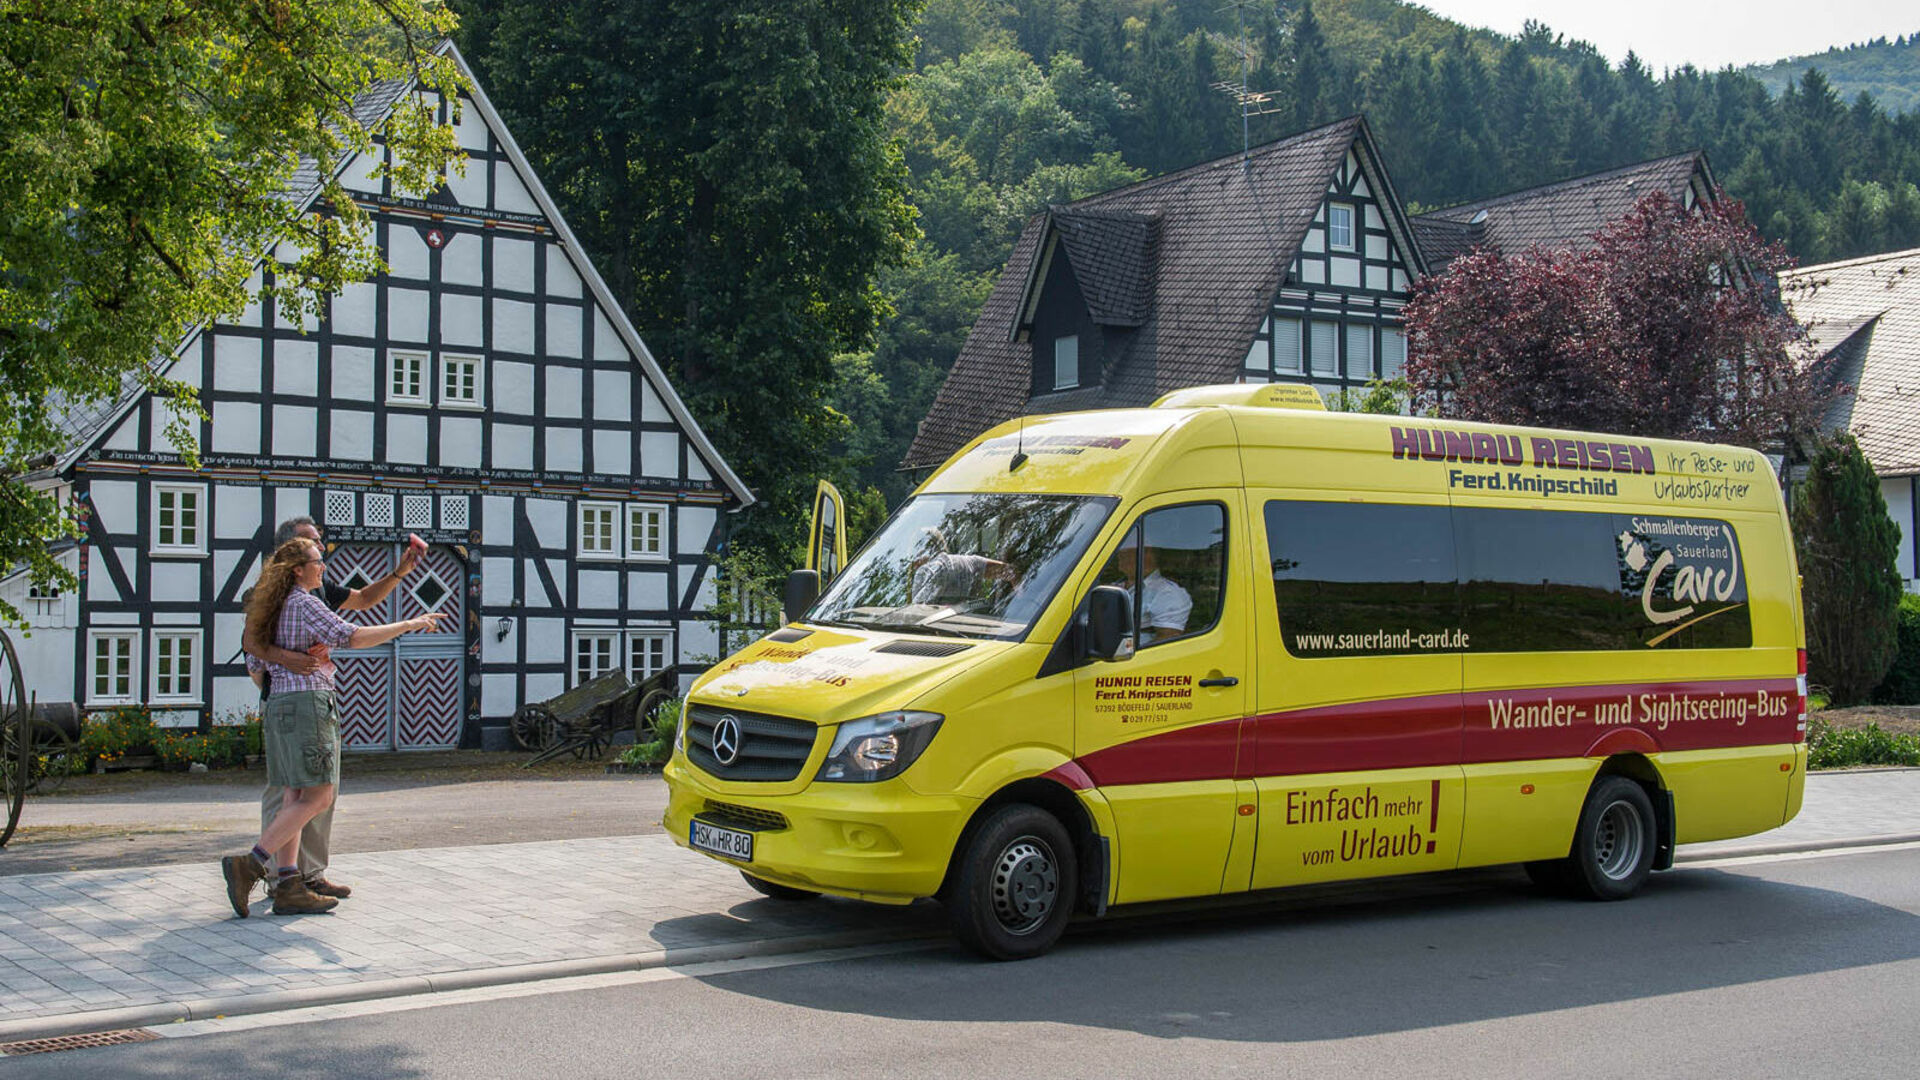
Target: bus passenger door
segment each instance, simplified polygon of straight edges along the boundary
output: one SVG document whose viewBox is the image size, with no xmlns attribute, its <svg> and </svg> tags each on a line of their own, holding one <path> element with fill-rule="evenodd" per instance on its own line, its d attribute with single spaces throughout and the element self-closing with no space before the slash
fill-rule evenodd
<svg viewBox="0 0 1920 1080">
<path fill-rule="evenodd" d="M 1449 510 L 1444 500 L 1400 494 L 1328 501 L 1328 492 L 1248 491 L 1254 546 L 1265 562 L 1253 609 L 1259 676 L 1241 775 L 1252 777 L 1257 793 L 1257 842 L 1249 888 L 1258 888 L 1449 869 L 1457 865 L 1462 817 L 1460 621 Z"/>
<path fill-rule="evenodd" d="M 1235 769 L 1250 678 L 1243 499 L 1237 490 L 1221 490 L 1150 499 L 1106 555 L 1096 583 L 1123 587 L 1134 597 L 1136 648 L 1125 660 L 1088 662 L 1075 676 L 1077 759 L 1106 797 L 1116 824 L 1117 903 L 1217 894 L 1236 825 Z"/>
</svg>

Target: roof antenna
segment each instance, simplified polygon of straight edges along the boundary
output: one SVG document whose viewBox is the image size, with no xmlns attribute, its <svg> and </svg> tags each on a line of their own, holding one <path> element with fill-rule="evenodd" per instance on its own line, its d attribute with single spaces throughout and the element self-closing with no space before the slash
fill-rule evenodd
<svg viewBox="0 0 1920 1080">
<path fill-rule="evenodd" d="M 1237 42 L 1222 41 L 1220 35 L 1210 34 L 1215 43 L 1238 55 L 1241 61 L 1241 79 L 1237 82 L 1225 80 L 1212 83 L 1210 88 L 1234 99 L 1241 109 L 1243 134 L 1242 171 L 1250 171 L 1250 117 L 1272 114 L 1281 111 L 1272 91 L 1253 91 L 1247 86 L 1254 51 L 1247 34 L 1244 17 L 1245 9 L 1254 0 L 1233 0 L 1218 10 L 1235 9 L 1239 36 Z"/>
<path fill-rule="evenodd" d="M 1017 470 L 1024 463 L 1029 460 L 1029 455 L 1025 454 L 1023 449 L 1024 441 L 1024 415 L 1020 419 L 1017 440 L 1016 452 L 1011 459 L 1009 467 L 1010 472 Z"/>
</svg>

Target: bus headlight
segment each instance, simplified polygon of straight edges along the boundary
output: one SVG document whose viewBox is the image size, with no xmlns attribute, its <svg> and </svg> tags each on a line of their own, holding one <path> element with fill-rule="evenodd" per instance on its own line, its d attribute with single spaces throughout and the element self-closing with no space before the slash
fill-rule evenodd
<svg viewBox="0 0 1920 1080">
<path fill-rule="evenodd" d="M 839 726 L 826 758 L 815 779 L 834 782 L 877 782 L 897 776 L 912 764 L 931 741 L 944 717 L 939 713 L 896 711 L 845 722 Z"/>
</svg>

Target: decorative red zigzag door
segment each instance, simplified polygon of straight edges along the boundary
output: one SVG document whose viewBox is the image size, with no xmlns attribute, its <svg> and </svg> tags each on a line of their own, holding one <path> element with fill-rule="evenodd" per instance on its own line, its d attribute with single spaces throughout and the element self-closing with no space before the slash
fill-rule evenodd
<svg viewBox="0 0 1920 1080">
<path fill-rule="evenodd" d="M 359 625 L 375 625 L 416 617 L 431 610 L 448 613 L 438 632 L 409 634 L 376 648 L 334 651 L 343 741 L 349 749 L 364 750 L 451 748 L 458 744 L 461 728 L 460 690 L 464 669 L 462 622 L 464 565 L 449 548 L 430 547 L 417 566 L 382 602 L 367 610 L 340 612 L 346 619 Z M 328 580 L 357 590 L 375 583 L 395 568 L 403 546 L 386 544 L 341 544 L 328 555 Z"/>
</svg>

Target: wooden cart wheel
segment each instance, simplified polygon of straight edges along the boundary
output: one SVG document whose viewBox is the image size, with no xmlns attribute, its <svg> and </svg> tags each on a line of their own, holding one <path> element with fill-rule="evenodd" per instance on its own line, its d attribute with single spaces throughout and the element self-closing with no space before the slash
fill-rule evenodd
<svg viewBox="0 0 1920 1080">
<path fill-rule="evenodd" d="M 32 717 L 29 708 L 27 726 L 33 735 L 26 767 L 26 792 L 42 796 L 56 794 L 76 769 L 80 750 L 78 743 L 63 727 L 51 722 L 41 722 Z"/>
<path fill-rule="evenodd" d="M 558 730 L 558 720 L 551 711 L 541 704 L 526 704 L 517 709 L 510 722 L 510 732 L 517 746 L 525 750 L 534 751 L 545 750 L 556 741 Z"/>
<path fill-rule="evenodd" d="M 28 717 L 29 712 L 22 673 L 10 636 L 0 630 L 0 800 L 4 800 L 4 819 L 0 823 L 0 847 L 4 846 L 14 833 L 20 817 L 27 785 L 27 769 L 31 750 Z"/>
<path fill-rule="evenodd" d="M 654 740 L 654 725 L 661 709 L 676 699 L 674 694 L 662 689 L 655 689 L 642 696 L 636 704 L 633 715 L 635 742 L 640 745 Z"/>
</svg>

